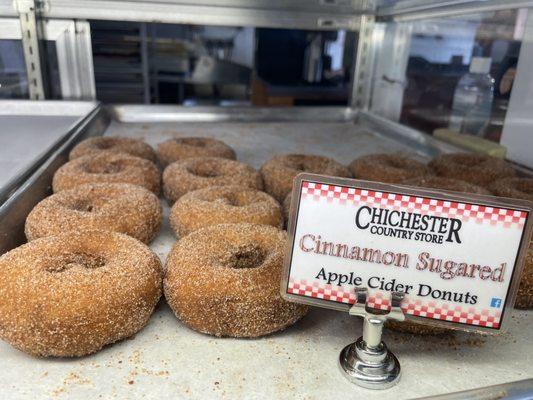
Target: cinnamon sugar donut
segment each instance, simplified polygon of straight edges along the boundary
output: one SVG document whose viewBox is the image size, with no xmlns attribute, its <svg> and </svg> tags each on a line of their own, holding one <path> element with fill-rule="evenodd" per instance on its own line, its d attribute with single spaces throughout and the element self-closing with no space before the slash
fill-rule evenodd
<svg viewBox="0 0 533 400">
<path fill-rule="evenodd" d="M 261 168 L 261 172 L 264 181 L 266 192 L 270 194 L 281 203 L 290 191 L 291 193 L 294 178 L 300 173 L 304 172 L 343 177 L 350 177 L 351 175 L 347 168 L 333 159 L 327 157 L 315 155 L 292 154 L 280 155 L 275 156 L 266 162 Z"/>
<path fill-rule="evenodd" d="M 159 259 L 148 247 L 137 240 L 126 235 L 107 231 L 64 232 L 56 236 L 39 238 L 0 256 L 0 337 L 15 347 L 31 355 L 44 357 L 48 356 L 63 357 L 82 356 L 96 352 L 104 346 L 133 335 L 146 325 L 161 295 L 162 270 Z"/>
<path fill-rule="evenodd" d="M 519 199 L 528 200 L 533 202 L 533 178 L 510 178 L 502 179 L 492 183 L 488 188 L 497 196 L 506 197 Z"/>
<path fill-rule="evenodd" d="M 185 194 L 195 190 L 213 186 L 221 186 L 234 185 L 262 190 L 263 186 L 262 180 L 260 174 L 253 168 L 243 163 L 227 159 L 215 157 L 198 157 L 194 158 L 189 158 L 172 163 L 164 170 L 163 177 L 163 188 L 164 194 L 168 201 L 172 203 Z"/>
<path fill-rule="evenodd" d="M 284 227 L 280 204 L 269 195 L 258 190 L 236 186 L 221 186 L 219 187 L 210 187 L 190 192 L 179 198 L 173 206 L 170 212 L 170 222 L 173 229 L 180 238 L 203 227 L 226 223 L 246 223 L 270 225 L 280 228 Z"/>
<path fill-rule="evenodd" d="M 518 290 L 515 302 L 514 307 L 520 309 L 533 309 L 533 243 L 531 241 L 527 252 L 523 271 L 521 276 Z"/>
<path fill-rule="evenodd" d="M 119 152 L 142 158 L 155 162 L 156 160 L 154 149 L 145 142 L 139 139 L 128 138 L 124 137 L 115 137 L 102 136 L 98 137 L 91 137 L 81 142 L 73 148 L 69 155 L 70 160 L 87 155 L 94 155 L 102 151 L 108 151 Z"/>
<path fill-rule="evenodd" d="M 160 173 L 155 164 L 147 160 L 122 153 L 103 151 L 93 155 L 89 155 L 76 158 L 68 162 L 58 169 L 53 178 L 53 188 L 54 192 L 70 189 L 77 186 L 88 183 L 128 183 L 142 186 L 157 194 L 160 192 Z"/>
<path fill-rule="evenodd" d="M 350 163 L 349 167 L 354 177 L 357 179 L 387 183 L 400 183 L 408 179 L 427 175 L 431 174 L 431 170 L 424 164 L 408 157 L 397 154 L 371 154 L 356 159 Z"/>
<path fill-rule="evenodd" d="M 411 179 L 402 182 L 402 184 L 412 186 L 423 187 L 421 188 L 439 189 L 467 193 L 490 195 L 491 193 L 486 189 L 468 182 L 462 181 L 455 179 L 447 178 L 436 176 L 425 176 Z"/>
<path fill-rule="evenodd" d="M 493 193 L 498 196 L 507 197 L 526 200 L 533 201 L 533 178 L 507 178 L 495 182 L 489 186 Z M 530 243 L 523 270 L 515 303 L 515 308 L 524 309 L 533 309 L 533 242 Z"/>
<path fill-rule="evenodd" d="M 157 156 L 162 166 L 166 166 L 174 162 L 185 158 L 200 157 L 217 157 L 231 159 L 236 159 L 235 151 L 225 143 L 217 139 L 201 137 L 185 137 L 170 139 L 157 145 Z"/>
<path fill-rule="evenodd" d="M 282 205 L 284 218 L 287 225 L 290 215 L 290 210 L 292 199 L 292 192 L 290 192 L 285 198 Z"/>
<path fill-rule="evenodd" d="M 444 154 L 432 160 L 429 165 L 435 172 L 439 176 L 462 180 L 483 187 L 487 187 L 493 182 L 498 179 L 514 177 L 516 174 L 515 170 L 505 161 L 488 155 L 478 154 L 455 153 L 453 154 Z"/>
<path fill-rule="evenodd" d="M 26 219 L 25 232 L 29 241 L 45 236 L 53 236 L 66 231 L 95 229 L 112 231 L 124 233 L 146 243 L 150 242 L 159 230 L 162 218 L 162 208 L 158 198 L 151 192 L 141 186 L 119 183 L 89 184 L 78 186 L 72 189 L 62 191 L 46 198 L 36 205 Z"/>
<path fill-rule="evenodd" d="M 280 294 L 280 285 L 285 247 L 287 238 L 286 233 L 268 225 L 234 224 L 222 224 L 201 229 L 193 232 L 176 243 L 170 253 L 166 263 L 166 274 L 164 280 L 164 290 L 167 301 L 178 318 L 191 328 L 200 332 L 217 336 L 242 337 L 257 337 L 281 330 L 293 324 L 307 312 L 308 307 L 284 301 Z"/>
</svg>

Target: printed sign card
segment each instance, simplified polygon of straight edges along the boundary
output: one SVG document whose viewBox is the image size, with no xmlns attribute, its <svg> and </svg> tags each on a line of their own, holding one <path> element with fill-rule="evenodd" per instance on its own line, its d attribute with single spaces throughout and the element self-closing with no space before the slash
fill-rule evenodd
<svg viewBox="0 0 533 400">
<path fill-rule="evenodd" d="M 507 308 L 512 306 L 518 285 L 522 262 L 530 240 L 531 224 L 531 203 L 524 201 L 515 201 L 488 196 L 452 194 L 448 192 L 419 190 L 404 187 L 301 173 L 296 179 L 293 192 L 291 221 L 289 226 L 290 242 L 282 285 L 282 294 L 287 300 L 347 311 L 355 301 L 354 287 L 365 287 L 369 288 L 370 306 L 380 309 L 390 308 L 390 291 L 402 291 L 406 294 L 402 307 L 407 317 L 421 319 L 431 324 L 466 329 L 493 331 L 501 329 Z"/>
</svg>

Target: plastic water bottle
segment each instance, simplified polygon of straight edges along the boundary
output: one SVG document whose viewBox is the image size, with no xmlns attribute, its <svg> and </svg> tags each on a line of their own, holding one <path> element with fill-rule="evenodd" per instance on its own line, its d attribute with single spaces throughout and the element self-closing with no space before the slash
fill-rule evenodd
<svg viewBox="0 0 533 400">
<path fill-rule="evenodd" d="M 494 88 L 494 80 L 490 74 L 491 58 L 473 57 L 470 66 L 469 73 L 465 74 L 459 81 L 455 90 L 449 128 L 458 132 L 480 136 L 483 136 L 486 128 L 490 120 Z"/>
</svg>

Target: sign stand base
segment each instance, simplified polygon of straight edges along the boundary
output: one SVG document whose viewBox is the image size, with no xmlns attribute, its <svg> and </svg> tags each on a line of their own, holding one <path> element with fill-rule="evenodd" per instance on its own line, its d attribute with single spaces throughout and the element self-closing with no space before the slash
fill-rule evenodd
<svg viewBox="0 0 533 400">
<path fill-rule="evenodd" d="M 392 387 L 398 382 L 401 372 L 399 361 L 388 349 L 385 343 L 381 340 L 383 327 L 386 320 L 391 319 L 402 321 L 406 319 L 400 306 L 404 296 L 403 292 L 392 292 L 391 307 L 390 311 L 380 310 L 371 308 L 366 305 L 368 292 L 366 288 L 356 288 L 357 301 L 349 311 L 350 315 L 360 316 L 364 318 L 363 335 L 355 342 L 345 347 L 340 354 L 339 365 L 343 374 L 352 382 L 362 387 L 373 389 L 386 389 Z"/>
</svg>

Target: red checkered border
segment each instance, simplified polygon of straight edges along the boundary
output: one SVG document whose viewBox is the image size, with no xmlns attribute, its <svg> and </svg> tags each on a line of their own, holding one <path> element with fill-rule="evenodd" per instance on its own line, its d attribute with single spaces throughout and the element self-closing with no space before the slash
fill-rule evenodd
<svg viewBox="0 0 533 400">
<path fill-rule="evenodd" d="M 464 221 L 473 220 L 478 224 L 489 222 L 492 226 L 501 223 L 507 228 L 514 227 L 522 229 L 526 221 L 527 212 L 523 211 L 469 204 L 444 200 L 375 191 L 303 181 L 301 194 L 303 198 L 309 198 L 316 201 L 325 199 L 329 202 L 337 201 L 341 204 L 351 204 L 377 206 L 383 208 L 428 214 L 455 218 L 459 218 Z"/>
<path fill-rule="evenodd" d="M 438 305 L 435 301 L 424 302 L 419 299 L 410 299 L 405 296 L 402 306 L 402 310 L 407 314 L 452 322 L 498 329 L 502 315 L 500 310 L 490 310 L 486 309 L 479 312 L 474 307 L 462 308 L 461 306 L 451 305 L 446 303 Z M 341 303 L 352 304 L 356 303 L 356 298 L 354 290 L 347 287 L 338 286 L 334 286 L 327 284 L 322 285 L 317 282 L 308 282 L 304 280 L 297 280 L 290 278 L 288 286 L 288 293 L 298 295 Z M 367 305 L 373 308 L 384 310 L 388 310 L 391 306 L 389 298 L 385 297 L 383 292 L 376 291 L 367 299 Z"/>
</svg>

